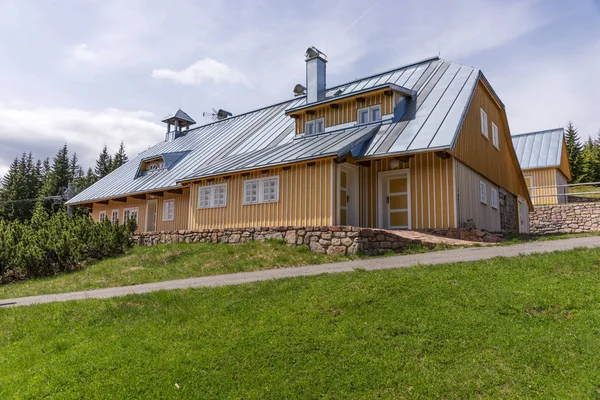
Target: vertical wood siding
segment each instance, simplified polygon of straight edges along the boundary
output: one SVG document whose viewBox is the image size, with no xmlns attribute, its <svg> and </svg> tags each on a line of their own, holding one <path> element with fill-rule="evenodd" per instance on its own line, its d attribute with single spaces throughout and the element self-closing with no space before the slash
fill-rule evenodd
<svg viewBox="0 0 600 400">
<path fill-rule="evenodd" d="M 303 111 L 296 120 L 296 134 L 305 133 L 305 122 L 316 119 L 324 118 L 325 128 L 338 125 L 357 121 L 357 110 L 361 108 L 382 104 L 382 115 L 390 114 L 394 112 L 394 108 L 401 95 L 394 91 L 394 96 L 385 96 L 381 90 L 378 94 L 357 96 L 365 98 L 365 103 L 358 103 L 354 97 L 339 104 L 339 109 L 332 109 L 329 104 L 324 105 L 314 109 L 315 114 L 309 116 Z"/>
<path fill-rule="evenodd" d="M 234 175 L 227 179 L 220 177 L 209 183 L 192 183 L 190 201 L 191 223 L 190 229 L 212 229 L 246 227 L 331 225 L 332 174 L 333 161 L 328 159 L 315 161 L 315 165 L 310 167 L 305 163 L 292 165 L 287 171 L 280 167 L 270 169 L 268 173 L 263 174 L 259 171 L 250 172 L 249 176 Z M 243 182 L 248 179 L 264 178 L 271 176 L 279 176 L 279 202 L 243 205 Z M 199 187 L 227 182 L 227 207 L 197 209 Z"/>
<path fill-rule="evenodd" d="M 184 230 L 188 229 L 189 201 L 190 195 L 189 188 L 183 188 L 182 194 L 165 193 L 163 197 L 147 195 L 147 198 L 151 200 L 157 200 L 157 214 L 156 231 L 163 231 Z M 119 221 L 123 222 L 123 210 L 126 208 L 139 208 L 138 215 L 138 227 L 136 232 L 141 232 L 145 231 L 146 225 L 146 200 L 140 199 L 136 199 L 129 197 L 126 202 L 117 202 L 110 200 L 108 205 L 94 203 L 92 211 L 92 216 L 95 222 L 99 222 L 99 212 L 106 211 L 107 218 L 110 219 L 113 210 L 119 210 Z M 174 217 L 174 221 L 162 221 L 163 217 L 163 208 L 164 200 L 175 199 Z"/>
<path fill-rule="evenodd" d="M 411 211 L 412 229 L 452 228 L 456 226 L 455 219 L 454 172 L 452 166 L 452 158 L 443 160 L 432 153 L 422 153 L 416 155 L 405 163 L 400 163 L 399 169 L 410 169 L 411 202 L 410 207 Z M 372 161 L 370 167 L 359 166 L 360 210 L 360 226 L 378 227 L 378 210 L 382 205 L 382 199 L 379 199 L 378 180 L 378 173 L 392 170 L 390 165 L 391 158 Z"/>
<path fill-rule="evenodd" d="M 457 140 L 452 152 L 456 158 L 474 170 L 511 193 L 527 199 L 527 191 L 518 162 L 515 155 L 508 129 L 506 115 L 504 111 L 495 101 L 483 83 L 479 81 L 467 112 Z M 481 133 L 481 108 L 485 111 L 488 117 L 489 140 Z M 499 136 L 499 150 L 494 147 L 492 141 L 492 121 L 498 126 Z"/>
<path fill-rule="evenodd" d="M 560 165 L 559 168 L 562 173 L 565 177 L 568 182 L 572 179 L 569 162 L 568 157 L 566 141 L 563 137 L 563 139 L 561 157 Z"/>
<path fill-rule="evenodd" d="M 559 191 L 556 187 L 546 188 L 540 188 L 538 187 L 553 186 L 564 184 L 565 180 L 561 172 L 556 168 L 545 168 L 543 169 L 535 169 L 523 171 L 524 176 L 531 176 L 533 189 L 529 189 L 532 201 L 534 205 L 541 205 L 556 204 L 564 202 L 564 198 L 561 200 L 557 194 Z M 533 197 L 535 196 L 542 196 L 540 197 Z"/>
<path fill-rule="evenodd" d="M 456 160 L 456 181 L 458 204 L 458 225 L 461 226 L 470 220 L 476 225 L 478 229 L 484 229 L 493 232 L 497 232 L 501 231 L 501 223 L 499 209 L 492 208 L 491 201 L 491 188 L 498 190 L 498 186 L 494 184 L 464 164 Z M 481 203 L 480 190 L 480 182 L 485 181 L 487 188 L 487 204 Z"/>
</svg>

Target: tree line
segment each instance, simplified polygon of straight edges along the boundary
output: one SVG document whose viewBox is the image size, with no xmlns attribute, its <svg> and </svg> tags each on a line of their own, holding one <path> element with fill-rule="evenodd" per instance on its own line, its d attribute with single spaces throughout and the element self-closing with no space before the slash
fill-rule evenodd
<svg viewBox="0 0 600 400">
<path fill-rule="evenodd" d="M 589 137 L 587 141 L 582 142 L 577 129 L 572 122 L 569 122 L 565 130 L 565 136 L 567 147 L 567 152 L 572 176 L 571 183 L 600 182 L 600 130 L 595 138 Z"/>
<path fill-rule="evenodd" d="M 47 211 L 53 211 L 61 207 L 64 202 L 64 194 L 69 185 L 74 193 L 79 193 L 128 161 L 128 157 L 122 141 L 115 155 L 111 155 L 105 145 L 97 159 L 94 168 L 89 167 L 86 173 L 79 162 L 76 152 L 70 155 L 66 144 L 60 148 L 51 161 L 50 158 L 36 160 L 31 152 L 25 153 L 14 159 L 0 184 L 0 220 L 12 221 L 16 220 L 21 221 L 29 220 L 32 216 L 35 205 L 40 202 Z"/>
</svg>

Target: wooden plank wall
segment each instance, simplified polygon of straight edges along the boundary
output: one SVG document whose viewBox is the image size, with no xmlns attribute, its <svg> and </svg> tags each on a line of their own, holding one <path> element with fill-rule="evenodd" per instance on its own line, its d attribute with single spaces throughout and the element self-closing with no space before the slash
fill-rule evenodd
<svg viewBox="0 0 600 400">
<path fill-rule="evenodd" d="M 458 203 L 458 226 L 461 226 L 469 220 L 473 221 L 478 229 L 484 229 L 493 232 L 497 232 L 501 231 L 501 224 L 499 208 L 495 210 L 491 205 L 491 188 L 498 190 L 498 186 L 494 184 L 464 164 L 457 160 L 456 163 L 456 183 Z M 480 190 L 480 182 L 485 181 L 487 188 L 487 204 L 481 203 Z"/>
<path fill-rule="evenodd" d="M 452 228 L 456 226 L 455 217 L 454 172 L 452 166 L 452 158 L 443 160 L 432 153 L 422 153 L 416 155 L 406 163 L 400 163 L 399 169 L 410 168 L 411 204 L 411 211 L 412 229 Z M 381 207 L 378 188 L 378 173 L 393 170 L 390 166 L 391 158 L 372 161 L 370 167 L 360 166 L 359 175 L 360 209 L 360 226 L 378 227 L 378 207 Z"/>
<path fill-rule="evenodd" d="M 359 96 L 365 98 L 365 103 L 359 103 L 353 98 L 346 101 L 340 104 L 338 109 L 332 109 L 328 104 L 314 109 L 315 114 L 309 115 L 302 112 L 296 122 L 296 134 L 304 133 L 305 129 L 305 123 L 308 121 L 321 118 L 325 118 L 325 128 L 329 127 L 357 121 L 357 110 L 361 108 L 382 104 L 382 115 L 390 114 L 394 112 L 394 108 L 401 95 L 395 91 L 393 96 L 385 96 L 382 91 L 377 94 L 368 96 Z"/>
<path fill-rule="evenodd" d="M 459 160 L 491 181 L 513 194 L 527 198 L 527 191 L 518 162 L 514 153 L 504 110 L 499 106 L 483 83 L 479 81 L 465 117 L 464 122 L 452 153 Z M 481 107 L 485 111 L 488 117 L 489 140 L 481 133 Z M 499 150 L 492 145 L 492 121 L 498 126 L 499 134 Z"/>
<path fill-rule="evenodd" d="M 532 187 L 553 186 L 558 185 L 557 178 L 557 174 L 560 173 L 557 168 L 546 168 L 542 169 L 535 169 L 523 171 L 524 176 L 530 175 L 532 179 Z M 529 189 L 532 201 L 534 205 L 541 205 L 556 204 L 558 203 L 557 188 L 555 187 L 547 188 Z M 534 196 L 544 196 L 542 197 L 532 197 Z"/>
<path fill-rule="evenodd" d="M 310 167 L 305 163 L 292 165 L 290 169 L 284 170 L 280 167 L 270 169 L 268 173 L 264 174 L 259 171 L 251 172 L 249 176 L 243 177 L 237 174 L 226 180 L 221 177 L 216 178 L 211 184 L 228 183 L 227 206 L 217 208 L 197 209 L 198 188 L 210 183 L 192 183 L 190 200 L 191 220 L 190 229 L 205 229 L 251 227 L 284 226 L 312 226 L 331 225 L 333 176 L 333 163 L 331 159 L 315 161 L 315 165 Z M 280 176 L 279 202 L 243 205 L 243 181 L 249 179 L 262 178 L 271 176 Z"/>
<path fill-rule="evenodd" d="M 189 192 L 189 188 L 183 188 L 182 194 L 165 193 L 163 197 L 147 195 L 147 199 L 157 200 L 157 231 L 163 231 L 184 230 L 188 229 L 189 201 L 190 196 Z M 122 222 L 123 218 L 123 210 L 126 208 L 138 208 L 138 227 L 137 232 L 141 232 L 145 231 L 146 223 L 146 200 L 140 199 L 136 199 L 129 197 L 126 203 L 109 200 L 109 205 L 94 203 L 92 211 L 92 216 L 95 221 L 99 222 L 99 215 L 100 211 L 106 211 L 107 218 L 111 219 L 111 214 L 113 210 L 119 210 L 119 221 Z M 164 200 L 175 199 L 175 219 L 172 221 L 162 221 L 163 215 L 163 206 Z"/>
</svg>

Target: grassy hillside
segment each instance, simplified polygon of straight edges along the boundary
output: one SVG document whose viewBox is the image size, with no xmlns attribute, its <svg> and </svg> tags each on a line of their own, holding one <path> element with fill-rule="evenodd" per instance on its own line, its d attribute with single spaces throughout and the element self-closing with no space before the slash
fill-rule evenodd
<svg viewBox="0 0 600 400">
<path fill-rule="evenodd" d="M 407 398 L 598 398 L 600 394 L 600 250 L 583 250 L 445 266 L 317 276 L 218 288 L 163 292 L 112 299 L 62 303 L 0 310 L 0 398 L 172 398 L 176 399 L 225 398 L 265 399 L 326 398 L 336 399 Z"/>
<path fill-rule="evenodd" d="M 125 256 L 110 258 L 90 264 L 73 273 L 65 273 L 51 277 L 0 285 L 0 299 L 19 297 L 42 294 L 59 293 L 128 285 L 210 275 L 267 269 L 341 261 L 357 257 L 331 256 L 314 253 L 304 247 L 290 247 L 277 241 L 253 242 L 236 245 L 202 243 L 188 244 L 184 243 L 143 247 L 135 247 Z"/>
</svg>

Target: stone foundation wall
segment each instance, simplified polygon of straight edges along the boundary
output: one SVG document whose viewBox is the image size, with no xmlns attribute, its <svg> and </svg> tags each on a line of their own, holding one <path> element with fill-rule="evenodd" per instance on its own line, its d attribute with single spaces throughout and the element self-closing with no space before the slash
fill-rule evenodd
<svg viewBox="0 0 600 400">
<path fill-rule="evenodd" d="M 536 206 L 533 212 L 530 212 L 530 233 L 535 234 L 570 233 L 600 232 L 600 201 L 593 203 L 580 203 L 540 206 Z"/>
<path fill-rule="evenodd" d="M 317 227 L 308 226 L 306 227 L 276 227 L 204 230 L 194 231 L 152 232 L 133 235 L 133 239 L 136 244 L 143 246 L 171 243 L 199 243 L 229 243 L 234 244 L 252 241 L 281 240 L 290 245 L 305 246 L 318 253 L 333 255 L 350 255 L 355 254 L 359 251 L 370 255 L 381 254 L 389 251 L 400 252 L 407 249 L 411 244 L 421 243 L 417 240 L 412 240 L 398 236 L 388 231 L 383 230 L 352 227 L 331 226 Z"/>
<path fill-rule="evenodd" d="M 501 223 L 501 232 L 517 232 L 518 228 L 517 213 L 517 197 L 503 189 L 504 188 L 499 188 L 499 207 Z"/>
</svg>

